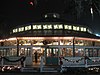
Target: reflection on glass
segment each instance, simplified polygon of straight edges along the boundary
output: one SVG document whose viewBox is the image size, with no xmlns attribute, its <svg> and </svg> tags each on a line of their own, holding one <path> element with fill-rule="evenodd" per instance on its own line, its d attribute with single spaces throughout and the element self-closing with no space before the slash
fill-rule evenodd
<svg viewBox="0 0 100 75">
<path fill-rule="evenodd" d="M 93 52 L 93 57 L 97 57 L 97 50 L 99 49 L 94 49 Z"/>
<path fill-rule="evenodd" d="M 82 56 L 80 57 L 84 56 L 84 50 L 80 48 L 75 48 L 75 56 L 77 57 L 78 56 Z"/>
<path fill-rule="evenodd" d="M 59 53 L 58 49 L 56 48 L 49 48 L 48 47 L 46 56 L 49 57 L 58 57 Z"/>
</svg>

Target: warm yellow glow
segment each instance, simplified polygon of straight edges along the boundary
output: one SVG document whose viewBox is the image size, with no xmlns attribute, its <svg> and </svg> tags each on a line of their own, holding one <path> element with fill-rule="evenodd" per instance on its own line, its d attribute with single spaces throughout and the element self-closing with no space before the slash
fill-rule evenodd
<svg viewBox="0 0 100 75">
<path fill-rule="evenodd" d="M 86 28 L 84 28 L 84 31 L 86 31 Z"/>
<path fill-rule="evenodd" d="M 42 29 L 42 26 L 40 25 L 33 25 L 33 29 Z"/>
<path fill-rule="evenodd" d="M 81 31 L 83 31 L 83 27 L 81 27 Z"/>
<path fill-rule="evenodd" d="M 52 25 L 48 25 L 48 29 L 52 29 Z"/>
<path fill-rule="evenodd" d="M 34 40 L 44 39 L 42 40 L 49 39 L 58 39 L 56 40 L 61 39 L 73 39 L 73 37 L 17 37 L 17 39 L 23 39 L 28 40 L 26 39 L 30 40 L 29 39 L 31 40 L 36 39 Z"/>
<path fill-rule="evenodd" d="M 29 43 L 25 44 L 22 45 L 32 45 Z"/>
<path fill-rule="evenodd" d="M 73 26 L 73 30 L 79 31 L 79 27 L 75 26 Z"/>
<path fill-rule="evenodd" d="M 5 40 L 0 40 L 0 42 L 2 42 L 6 40 L 6 41 L 10 41 L 19 39 L 30 40 L 39 40 L 42 39 L 40 40 L 53 39 L 55 40 L 66 39 L 64 40 L 69 39 L 73 39 L 75 37 L 18 37 L 16 38 L 15 36 L 14 38 L 4 39 Z M 95 41 L 99 41 L 100 43 L 100 39 L 96 39 L 88 38 L 76 37 L 75 38 L 75 39 L 80 40 L 86 40 Z"/>
<path fill-rule="evenodd" d="M 43 25 L 43 29 L 48 29 L 48 25 Z"/>
<path fill-rule="evenodd" d="M 0 42 L 6 41 L 4 40 L 0 40 Z"/>
<path fill-rule="evenodd" d="M 73 26 L 67 26 L 70 28 L 67 28 L 71 30 L 73 28 L 71 27 Z"/>
<path fill-rule="evenodd" d="M 5 39 L 8 41 L 17 40 L 17 38 L 15 37 L 13 38 Z"/>
<path fill-rule="evenodd" d="M 54 29 L 63 29 L 63 25 L 62 24 L 58 25 L 56 25 L 58 24 L 54 25 Z"/>
<path fill-rule="evenodd" d="M 64 28 L 67 29 L 71 30 L 72 28 L 72 26 L 70 25 L 64 25 Z"/>
<path fill-rule="evenodd" d="M 76 37 L 74 38 L 80 40 L 84 40 L 95 41 L 100 41 L 100 40 L 96 39 L 88 38 Z"/>
<path fill-rule="evenodd" d="M 24 27 L 20 27 L 22 28 L 19 28 L 19 32 L 24 31 Z"/>
<path fill-rule="evenodd" d="M 31 49 L 41 49 L 41 47 L 34 47 Z"/>
<path fill-rule="evenodd" d="M 43 25 L 43 29 L 52 29 L 52 25 Z"/>
<path fill-rule="evenodd" d="M 13 33 L 19 32 L 18 31 L 18 29 L 13 29 Z"/>
<path fill-rule="evenodd" d="M 76 26 L 73 26 L 73 30 L 77 30 Z"/>
<path fill-rule="evenodd" d="M 63 25 L 61 25 L 63 24 L 59 25 L 59 29 L 63 29 Z"/>
<path fill-rule="evenodd" d="M 31 30 L 31 25 L 27 26 L 26 25 L 25 30 Z"/>
<path fill-rule="evenodd" d="M 100 39 L 98 39 L 96 40 L 100 42 Z"/>
<path fill-rule="evenodd" d="M 79 31 L 79 27 L 77 27 L 77 31 Z"/>
<path fill-rule="evenodd" d="M 54 25 L 54 29 L 59 29 L 58 25 Z"/>
</svg>

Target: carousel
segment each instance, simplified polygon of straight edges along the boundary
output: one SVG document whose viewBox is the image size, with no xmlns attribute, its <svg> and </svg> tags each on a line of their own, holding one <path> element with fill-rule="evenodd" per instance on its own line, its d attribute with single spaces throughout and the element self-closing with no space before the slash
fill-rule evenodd
<svg viewBox="0 0 100 75">
<path fill-rule="evenodd" d="M 50 13 L 45 15 L 45 18 L 37 22 L 21 25 L 14 27 L 11 29 L 10 30 L 9 35 L 5 38 L 0 39 L 0 56 L 4 57 L 10 60 L 17 60 L 21 57 L 23 56 L 26 57 L 25 62 L 26 67 L 28 65 L 32 66 L 34 62 L 35 63 L 40 63 L 41 61 L 41 57 L 44 57 L 44 59 L 43 63 L 46 65 L 60 65 L 62 64 L 68 67 L 72 67 L 76 65 L 81 66 L 83 66 L 85 62 L 84 61 L 83 59 L 85 55 L 86 56 L 89 57 L 88 63 L 90 65 L 95 64 L 100 65 L 100 37 L 95 36 L 90 28 L 84 25 L 83 25 L 68 23 L 59 19 L 59 14 L 54 13 Z M 8 64 L 5 60 L 3 64 Z M 62 63 L 60 62 L 58 61 L 62 61 Z M 36 51 L 37 53 L 37 54 L 35 53 Z M 9 63 L 11 64 L 13 63 Z"/>
</svg>

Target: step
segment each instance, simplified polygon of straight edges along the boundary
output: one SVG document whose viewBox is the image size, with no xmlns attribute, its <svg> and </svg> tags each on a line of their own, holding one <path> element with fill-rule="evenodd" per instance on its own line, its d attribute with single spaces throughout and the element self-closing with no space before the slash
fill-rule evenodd
<svg viewBox="0 0 100 75">
<path fill-rule="evenodd" d="M 44 72 L 59 72 L 55 70 L 53 71 L 41 71 Z"/>
<path fill-rule="evenodd" d="M 29 68 L 25 67 L 23 68 L 21 68 L 21 72 L 37 72 L 39 71 L 33 68 Z"/>
</svg>

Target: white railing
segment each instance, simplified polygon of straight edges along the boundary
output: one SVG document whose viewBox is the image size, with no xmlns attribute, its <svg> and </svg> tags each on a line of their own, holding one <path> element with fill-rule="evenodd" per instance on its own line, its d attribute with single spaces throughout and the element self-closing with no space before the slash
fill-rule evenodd
<svg viewBox="0 0 100 75">
<path fill-rule="evenodd" d="M 61 73 L 65 68 L 72 67 L 79 67 L 88 68 L 89 67 L 100 66 L 100 58 L 98 57 L 60 57 L 59 59 L 59 63 L 61 67 Z"/>
<path fill-rule="evenodd" d="M 8 57 L 10 58 L 5 57 L 1 57 L 0 60 L 0 64 L 2 67 L 6 65 L 20 65 L 24 67 L 25 67 L 26 63 L 25 62 L 26 57 L 25 59 L 22 57 Z M 23 64 L 21 64 L 21 59 L 22 61 Z"/>
<path fill-rule="evenodd" d="M 42 56 L 41 55 L 40 67 L 40 72 L 43 72 L 44 62 L 45 58 Z"/>
</svg>

